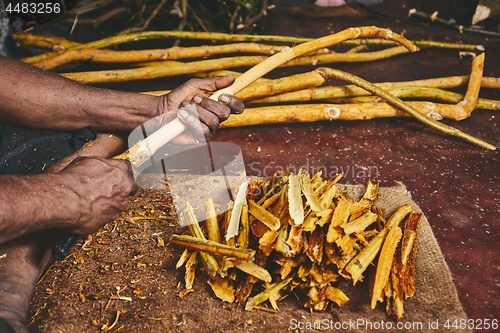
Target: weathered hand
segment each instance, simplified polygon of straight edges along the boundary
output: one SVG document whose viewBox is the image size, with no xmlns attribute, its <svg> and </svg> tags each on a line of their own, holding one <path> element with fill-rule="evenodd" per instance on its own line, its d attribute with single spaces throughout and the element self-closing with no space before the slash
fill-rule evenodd
<svg viewBox="0 0 500 333">
<path fill-rule="evenodd" d="M 239 99 L 231 95 L 225 94 L 220 95 L 218 102 L 207 98 L 211 93 L 231 85 L 235 79 L 233 75 L 217 77 L 203 79 L 192 79 L 172 91 L 168 94 L 162 97 L 159 107 L 159 113 L 164 115 L 163 122 L 165 123 L 174 119 L 177 115 L 179 120 L 189 127 L 189 133 L 183 133 L 173 140 L 173 143 L 180 144 L 190 144 L 197 143 L 199 139 L 204 138 L 208 139 L 217 129 L 220 123 L 226 120 L 231 113 L 238 114 L 244 112 L 244 103 Z M 180 107 L 186 107 L 180 110 Z"/>
<path fill-rule="evenodd" d="M 65 187 L 69 188 L 75 197 L 68 198 L 67 209 L 72 210 L 74 218 L 70 221 L 69 231 L 75 234 L 83 235 L 93 233 L 102 227 L 102 226 L 118 217 L 128 200 L 130 193 L 135 189 L 135 183 L 131 176 L 131 172 L 130 165 L 126 162 L 95 157 L 89 158 L 78 158 L 57 174 L 63 177 L 63 183 Z"/>
</svg>

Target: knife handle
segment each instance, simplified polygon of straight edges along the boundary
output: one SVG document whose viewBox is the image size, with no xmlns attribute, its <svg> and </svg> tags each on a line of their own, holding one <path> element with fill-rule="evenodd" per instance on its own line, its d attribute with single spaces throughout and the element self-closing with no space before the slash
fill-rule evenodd
<svg viewBox="0 0 500 333">
<path fill-rule="evenodd" d="M 60 237 L 52 250 L 52 257 L 57 260 L 64 260 L 70 253 L 72 248 L 78 239 L 78 236 L 68 233 L 63 233 Z"/>
</svg>

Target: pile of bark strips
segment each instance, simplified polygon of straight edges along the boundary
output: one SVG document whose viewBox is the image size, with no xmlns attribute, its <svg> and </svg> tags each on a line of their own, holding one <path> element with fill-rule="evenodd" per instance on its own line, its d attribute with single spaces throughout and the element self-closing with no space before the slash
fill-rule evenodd
<svg viewBox="0 0 500 333">
<path fill-rule="evenodd" d="M 278 301 L 293 293 L 305 307 L 315 311 L 325 311 L 335 304 L 340 307 L 350 300 L 340 286 L 348 280 L 355 285 L 359 282 L 369 283 L 371 307 L 375 308 L 377 302 L 385 302 L 387 313 L 401 319 L 404 312 L 404 300 L 415 293 L 415 283 L 414 279 L 418 229 L 422 213 L 414 211 L 408 204 L 399 207 L 388 220 L 384 219 L 383 212 L 374 205 L 379 186 L 368 181 L 364 195 L 358 200 L 350 200 L 342 189 L 334 184 L 341 178 L 323 180 L 320 173 L 312 177 L 303 170 L 296 174 L 277 174 L 269 179 L 243 183 L 229 210 L 217 216 L 211 199 L 206 202 L 207 219 L 202 228 L 198 223 L 190 206 L 180 216 L 188 226 L 188 234 L 172 236 L 171 243 L 186 247 L 176 267 L 185 267 L 185 289 L 178 296 L 183 297 L 192 290 L 197 268 L 209 277 L 208 281 L 215 295 L 223 301 L 245 304 L 245 309 L 278 309 Z"/>
</svg>

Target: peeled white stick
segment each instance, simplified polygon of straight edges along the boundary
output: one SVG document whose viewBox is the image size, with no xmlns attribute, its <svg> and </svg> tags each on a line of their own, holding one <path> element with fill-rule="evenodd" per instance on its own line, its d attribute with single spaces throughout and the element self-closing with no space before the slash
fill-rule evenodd
<svg viewBox="0 0 500 333">
<path fill-rule="evenodd" d="M 147 147 L 150 152 L 154 153 L 164 145 L 185 131 L 187 128 L 177 117 L 175 119 L 164 125 L 157 130 L 139 143 L 140 144 L 142 143 L 143 147 Z M 220 90 L 211 95 L 210 99 L 217 101 L 220 95 L 224 93 L 233 95 L 237 93 L 235 92 L 228 88 Z"/>
<path fill-rule="evenodd" d="M 225 237 L 226 241 L 237 235 L 239 231 L 240 219 L 243 205 L 247 192 L 248 185 L 248 181 L 244 181 L 240 186 L 236 196 L 233 208 L 231 214 L 230 222 Z"/>
<path fill-rule="evenodd" d="M 187 128 L 177 117 L 175 119 L 164 125 L 144 139 L 140 141 L 123 153 L 114 157 L 115 159 L 128 160 L 133 166 L 138 167 L 160 149 L 160 148 L 185 131 Z M 213 100 L 218 100 L 219 96 L 224 93 L 233 95 L 237 92 L 232 93 L 231 86 L 216 92 L 209 97 Z"/>
<path fill-rule="evenodd" d="M 165 144 L 169 142 L 176 137 L 185 131 L 187 128 L 177 117 L 175 119 L 161 127 L 155 132 L 150 135 L 143 141 L 148 141 L 144 144 L 149 148 L 151 152 L 155 152 Z M 210 99 L 217 101 L 220 95 L 225 93 L 233 95 L 237 93 L 237 91 L 233 91 L 230 87 L 223 89 L 216 92 L 210 96 Z"/>
</svg>

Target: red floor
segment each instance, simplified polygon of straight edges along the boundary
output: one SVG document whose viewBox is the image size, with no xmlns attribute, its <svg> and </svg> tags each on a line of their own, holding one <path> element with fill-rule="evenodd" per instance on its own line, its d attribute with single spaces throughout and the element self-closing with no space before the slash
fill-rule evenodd
<svg viewBox="0 0 500 333">
<path fill-rule="evenodd" d="M 499 151 L 489 151 L 446 137 L 414 121 L 406 119 L 345 122 L 340 121 L 282 126 L 271 126 L 219 131 L 212 140 L 230 141 L 241 145 L 248 174 L 262 176 L 287 167 L 298 168 L 302 166 L 312 171 L 324 168 L 333 174 L 343 170 L 345 183 L 363 183 L 369 178 L 387 187 L 400 181 L 404 183 L 429 220 L 452 273 L 462 303 L 469 318 L 478 319 L 485 318 L 498 319 L 500 304 L 499 225 Z M 270 12 L 267 28 L 262 33 L 317 37 L 351 26 L 372 25 L 391 28 L 396 32 L 404 32 L 409 39 L 430 39 L 444 41 L 460 41 L 486 45 L 486 63 L 484 75 L 500 77 L 500 64 L 497 60 L 500 49 L 500 40 L 471 34 L 460 34 L 448 28 L 402 19 L 398 22 L 394 20 L 367 19 L 363 21 L 348 21 L 340 19 L 312 19 L 291 17 L 282 7 Z M 469 74 L 471 58 L 460 58 L 456 50 L 427 49 L 415 54 L 399 56 L 388 60 L 361 64 L 339 64 L 335 66 L 374 81 L 392 81 Z M 460 122 L 445 122 L 500 147 L 498 112 L 476 110 L 470 119 Z M 500 99 L 500 89 L 481 92 L 486 97 Z M 290 72 L 278 69 L 275 73 L 280 76 Z"/>
</svg>

